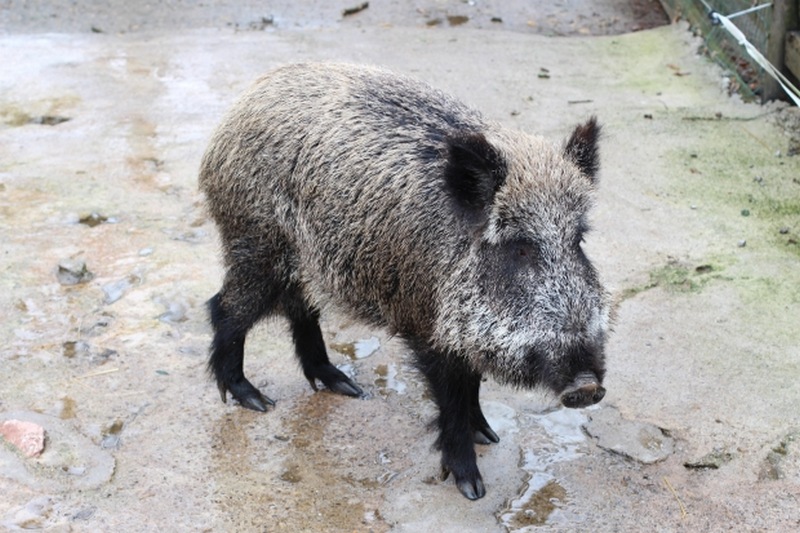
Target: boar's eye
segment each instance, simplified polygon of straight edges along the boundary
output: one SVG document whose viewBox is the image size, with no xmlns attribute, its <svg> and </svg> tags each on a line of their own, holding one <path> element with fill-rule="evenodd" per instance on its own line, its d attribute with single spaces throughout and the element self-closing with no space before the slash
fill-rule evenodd
<svg viewBox="0 0 800 533">
<path fill-rule="evenodd" d="M 526 240 L 514 240 L 510 245 L 510 250 L 514 259 L 520 262 L 527 263 L 531 263 L 538 260 L 540 253 L 539 247 L 536 243 Z"/>
</svg>

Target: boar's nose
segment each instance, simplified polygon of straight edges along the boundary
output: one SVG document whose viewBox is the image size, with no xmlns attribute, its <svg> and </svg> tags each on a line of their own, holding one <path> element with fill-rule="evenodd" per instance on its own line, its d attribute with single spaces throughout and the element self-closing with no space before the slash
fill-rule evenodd
<svg viewBox="0 0 800 533">
<path fill-rule="evenodd" d="M 563 405 L 570 408 L 577 408 L 589 406 L 599 402 L 604 397 L 606 390 L 599 383 L 597 378 L 593 372 L 583 372 L 578 374 L 572 383 L 565 389 L 560 398 Z"/>
</svg>

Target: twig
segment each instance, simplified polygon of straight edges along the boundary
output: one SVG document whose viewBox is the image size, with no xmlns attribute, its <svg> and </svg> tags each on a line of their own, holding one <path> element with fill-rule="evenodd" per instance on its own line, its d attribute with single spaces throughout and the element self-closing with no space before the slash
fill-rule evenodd
<svg viewBox="0 0 800 533">
<path fill-rule="evenodd" d="M 687 517 L 688 513 L 683 503 L 679 497 L 677 493 L 671 484 L 666 476 L 663 479 L 665 484 L 670 491 L 673 495 L 678 503 L 681 511 L 681 518 L 683 519 Z"/>
<path fill-rule="evenodd" d="M 346 8 L 342 12 L 342 16 L 345 17 L 353 15 L 368 8 L 369 6 L 369 2 L 364 2 L 356 6 L 348 8 Z"/>
<path fill-rule="evenodd" d="M 768 145 L 761 139 L 757 136 L 742 126 L 741 125 L 741 129 L 755 140 L 765 148 L 769 151 L 772 152 L 772 148 Z"/>
</svg>

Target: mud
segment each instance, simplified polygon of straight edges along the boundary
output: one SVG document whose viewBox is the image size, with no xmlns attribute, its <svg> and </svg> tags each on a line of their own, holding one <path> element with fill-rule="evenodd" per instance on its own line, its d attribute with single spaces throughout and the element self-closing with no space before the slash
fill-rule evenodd
<svg viewBox="0 0 800 533">
<path fill-rule="evenodd" d="M 695 54 L 698 44 L 683 27 L 666 27 L 619 36 L 559 38 L 474 28 L 475 13 L 461 26 L 415 24 L 407 27 L 351 23 L 380 5 L 333 24 L 283 31 L 279 16 L 265 32 L 222 29 L 143 30 L 138 33 L 27 33 L 29 29 L 0 37 L 0 310 L 0 369 L 0 419 L 31 419 L 46 430 L 45 452 L 37 459 L 26 459 L 5 444 L 0 445 L 0 528 L 59 531 L 219 531 L 627 531 L 789 531 L 800 525 L 800 388 L 800 338 L 799 159 L 787 156 L 790 140 L 776 122 L 780 106 L 759 107 L 727 97 L 719 70 Z M 605 125 L 600 194 L 586 248 L 618 301 L 603 402 L 589 410 L 562 410 L 546 393 L 510 390 L 487 380 L 483 387 L 484 411 L 502 442 L 476 448 L 489 494 L 475 503 L 463 499 L 450 480 L 442 482 L 429 424 L 435 411 L 400 342 L 333 314 L 322 325 L 334 361 L 370 393 L 363 401 L 311 390 L 295 363 L 285 325 L 277 320 L 260 325 L 248 340 L 247 375 L 278 404 L 266 415 L 223 404 L 204 367 L 210 335 L 203 302 L 217 290 L 222 275 L 215 229 L 205 216 L 196 189 L 196 166 L 214 127 L 234 98 L 260 73 L 283 62 L 326 59 L 376 63 L 426 79 L 509 125 L 562 139 L 574 124 L 595 113 Z M 95 277 L 67 287 L 58 281 L 59 263 L 80 260 Z M 650 465 L 631 457 L 653 445 L 652 435 L 672 438 L 672 451 Z M 603 448 L 591 434 L 590 419 L 606 417 L 614 445 Z M 55 125 L 6 118 L 17 116 L 71 117 Z M 639 427 L 658 428 L 659 434 L 632 431 Z M 106 220 L 91 225 L 92 212 Z"/>
</svg>

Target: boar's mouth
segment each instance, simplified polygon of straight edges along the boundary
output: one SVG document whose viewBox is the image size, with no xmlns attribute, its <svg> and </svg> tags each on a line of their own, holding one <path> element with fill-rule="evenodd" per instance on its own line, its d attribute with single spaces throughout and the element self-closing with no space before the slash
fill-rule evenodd
<svg viewBox="0 0 800 533">
<path fill-rule="evenodd" d="M 586 407 L 597 403 L 602 400 L 606 392 L 605 388 L 601 386 L 597 376 L 592 372 L 581 372 L 575 378 L 564 390 L 561 394 L 560 399 L 562 404 L 569 408 L 575 408 Z"/>
</svg>

